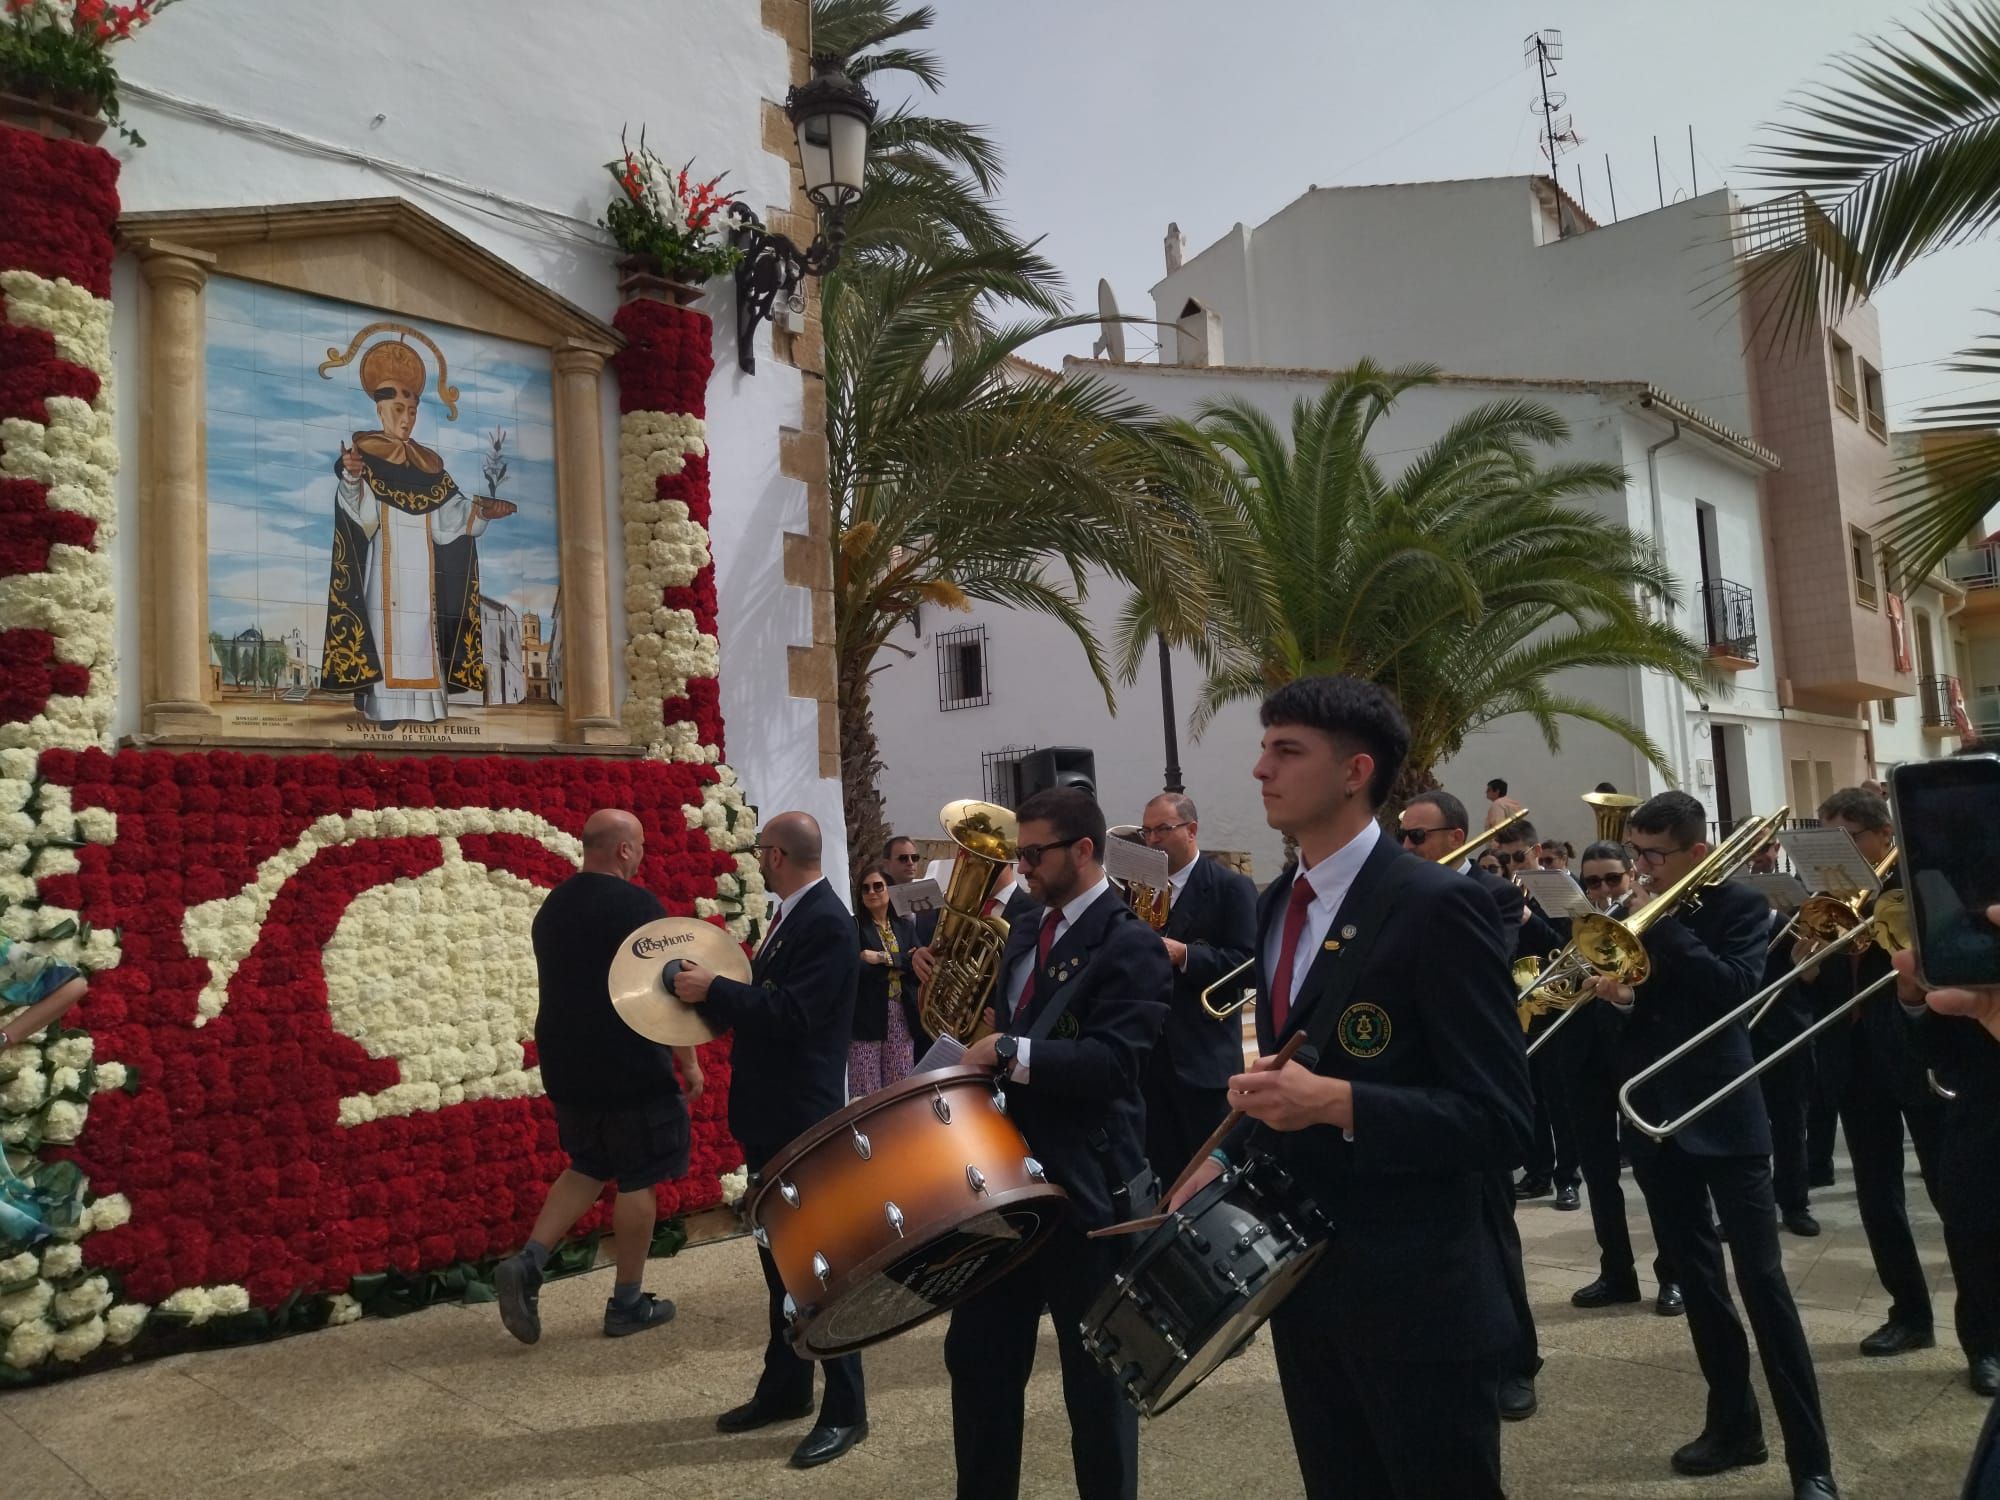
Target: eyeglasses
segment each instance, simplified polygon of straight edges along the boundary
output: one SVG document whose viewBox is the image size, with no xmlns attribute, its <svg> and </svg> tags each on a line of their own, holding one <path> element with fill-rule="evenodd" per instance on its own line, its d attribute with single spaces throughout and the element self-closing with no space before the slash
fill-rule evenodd
<svg viewBox="0 0 2000 1500">
<path fill-rule="evenodd" d="M 1158 825 L 1142 826 L 1140 830 L 1143 837 L 1150 838 L 1160 837 L 1183 828 L 1193 826 L 1188 822 L 1176 822 Z"/>
<path fill-rule="evenodd" d="M 1581 877 L 1579 883 L 1582 888 L 1588 890 L 1604 887 L 1615 887 L 1623 884 L 1628 877 L 1626 871 L 1613 874 L 1599 875 L 1588 875 Z"/>
<path fill-rule="evenodd" d="M 1053 850 L 1070 847 L 1081 841 L 1084 835 L 1038 845 L 1020 845 L 1017 850 L 1017 860 L 1024 869 L 1035 869 L 1045 854 Z"/>
<path fill-rule="evenodd" d="M 770 852 L 782 852 L 781 846 L 769 843 L 759 843 L 752 846 L 752 851 L 757 853 Z"/>
<path fill-rule="evenodd" d="M 1634 863 L 1657 869 L 1675 854 L 1686 852 L 1693 846 L 1680 846 L 1670 849 L 1656 849 L 1642 848 L 1628 842 L 1624 846 L 1627 855 Z"/>
<path fill-rule="evenodd" d="M 862 884 L 861 889 L 864 894 L 879 892 L 885 892 L 889 888 L 887 883 L 883 881 L 873 881 Z"/>
<path fill-rule="evenodd" d="M 1447 831 L 1441 828 L 1426 829 L 1405 827 L 1399 830 L 1400 841 L 1406 844 L 1419 845 L 1423 844 L 1430 835 Z"/>
</svg>

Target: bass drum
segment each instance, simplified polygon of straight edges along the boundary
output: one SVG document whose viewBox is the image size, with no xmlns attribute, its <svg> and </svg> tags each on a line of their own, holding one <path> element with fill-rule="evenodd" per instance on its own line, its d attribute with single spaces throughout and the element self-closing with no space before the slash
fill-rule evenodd
<svg viewBox="0 0 2000 1500">
<path fill-rule="evenodd" d="M 1260 1155 L 1242 1169 L 1229 1168 L 1144 1239 L 1087 1314 L 1083 1327 L 1085 1347 L 1118 1381 L 1128 1400 L 1145 1416 L 1157 1416 L 1176 1404 L 1251 1336 L 1311 1270 L 1327 1244 L 1331 1226 L 1313 1203 L 1297 1198 L 1291 1177 L 1273 1159 Z"/>
<path fill-rule="evenodd" d="M 748 1213 L 754 1236 L 772 1255 L 784 1287 L 788 1334 L 797 1353 L 815 1360 L 849 1353 L 913 1327 L 973 1295 L 1036 1251 L 1067 1205 L 1067 1193 L 1050 1182 L 1011 1118 L 992 1071 L 970 1066 L 916 1074 L 850 1104 L 794 1140 L 767 1163 Z"/>
</svg>

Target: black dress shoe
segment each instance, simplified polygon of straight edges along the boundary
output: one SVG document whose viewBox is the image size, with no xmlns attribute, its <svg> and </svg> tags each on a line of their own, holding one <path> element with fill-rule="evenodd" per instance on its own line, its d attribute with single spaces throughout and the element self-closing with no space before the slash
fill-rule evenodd
<svg viewBox="0 0 2000 1500">
<path fill-rule="evenodd" d="M 1807 1209 L 1786 1210 L 1780 1218 L 1784 1228 L 1793 1235 L 1806 1238 L 1816 1237 L 1822 1232 L 1816 1219 Z"/>
<path fill-rule="evenodd" d="M 1549 1196 L 1552 1190 L 1551 1178 L 1543 1177 L 1523 1177 L 1513 1185 L 1513 1197 L 1518 1201 L 1527 1201 Z"/>
<path fill-rule="evenodd" d="M 1993 1397 L 2000 1394 L 2000 1356 L 1988 1355 L 1972 1360 L 1969 1365 L 1968 1378 L 1970 1388 L 1977 1394 L 1984 1397 Z"/>
<path fill-rule="evenodd" d="M 755 1430 L 771 1424 L 796 1420 L 812 1415 L 815 1408 L 810 1398 L 800 1407 L 786 1409 L 754 1398 L 748 1402 L 724 1412 L 716 1420 L 717 1430 L 726 1433 L 737 1433 Z"/>
<path fill-rule="evenodd" d="M 1660 1317 L 1679 1317 L 1685 1314 L 1685 1303 L 1680 1287 L 1674 1283 L 1663 1283 L 1655 1300 L 1655 1312 Z"/>
<path fill-rule="evenodd" d="M 1732 1469 L 1763 1464 L 1768 1461 L 1768 1449 L 1760 1432 L 1733 1439 L 1719 1438 L 1705 1432 L 1701 1436 L 1675 1451 L 1670 1464 L 1676 1473 L 1694 1476 L 1718 1474 Z"/>
<path fill-rule="evenodd" d="M 1507 1421 L 1523 1421 L 1533 1416 L 1538 1408 L 1534 1376 L 1510 1376 L 1501 1380 L 1499 1388 L 1499 1408 L 1501 1417 Z"/>
<path fill-rule="evenodd" d="M 1935 1335 L 1932 1327 L 1915 1325 L 1892 1319 L 1860 1342 L 1860 1353 L 1870 1357 L 1887 1357 L 1935 1347 Z"/>
<path fill-rule="evenodd" d="M 791 1467 L 801 1469 L 811 1468 L 837 1459 L 866 1438 L 869 1430 L 866 1420 L 852 1426 L 835 1426 L 823 1425 L 814 1427 L 795 1449 L 789 1461 Z"/>
<path fill-rule="evenodd" d="M 1589 1309 L 1639 1302 L 1642 1294 L 1636 1282 L 1619 1282 L 1602 1276 L 1573 1293 L 1570 1300 L 1574 1307 Z"/>
<path fill-rule="evenodd" d="M 1809 1475 L 1795 1478 L 1793 1482 L 1793 1500 L 1838 1500 L 1838 1489 L 1831 1475 Z"/>
<path fill-rule="evenodd" d="M 1574 1185 L 1564 1185 L 1556 1188 L 1553 1206 L 1558 1211 L 1575 1211 L 1581 1208 L 1579 1189 Z"/>
</svg>

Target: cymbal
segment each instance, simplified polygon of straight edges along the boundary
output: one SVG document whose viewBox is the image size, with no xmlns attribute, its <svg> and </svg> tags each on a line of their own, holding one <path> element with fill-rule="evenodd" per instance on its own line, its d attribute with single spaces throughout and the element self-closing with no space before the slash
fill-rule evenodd
<svg viewBox="0 0 2000 1500">
<path fill-rule="evenodd" d="M 670 992 L 671 979 L 685 959 L 726 978 L 749 981 L 752 966 L 739 945 L 725 930 L 701 919 L 669 916 L 650 922 L 628 935 L 611 961 L 608 988 L 615 1011 L 630 1028 L 653 1041 L 672 1046 L 695 1046 L 712 1039 L 716 1033 L 701 1015 L 701 1007 L 684 1004 Z"/>
</svg>

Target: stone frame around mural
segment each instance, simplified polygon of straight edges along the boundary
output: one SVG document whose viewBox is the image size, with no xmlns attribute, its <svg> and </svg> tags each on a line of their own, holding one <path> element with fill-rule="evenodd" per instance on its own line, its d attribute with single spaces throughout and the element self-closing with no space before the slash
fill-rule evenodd
<svg viewBox="0 0 2000 1500">
<path fill-rule="evenodd" d="M 616 330 L 399 197 L 276 206 L 134 213 L 120 219 L 122 246 L 136 257 L 145 287 L 139 390 L 140 440 L 136 482 L 139 553 L 141 743 L 418 751 L 638 753 L 620 720 L 610 626 L 614 581 L 610 575 L 602 382 L 605 361 L 624 344 Z M 211 275 L 227 275 L 542 347 L 551 353 L 565 698 L 562 714 L 518 722 L 505 734 L 406 724 L 395 730 L 326 729 L 310 722 L 250 729 L 219 714 L 209 690 L 204 290 Z"/>
</svg>

